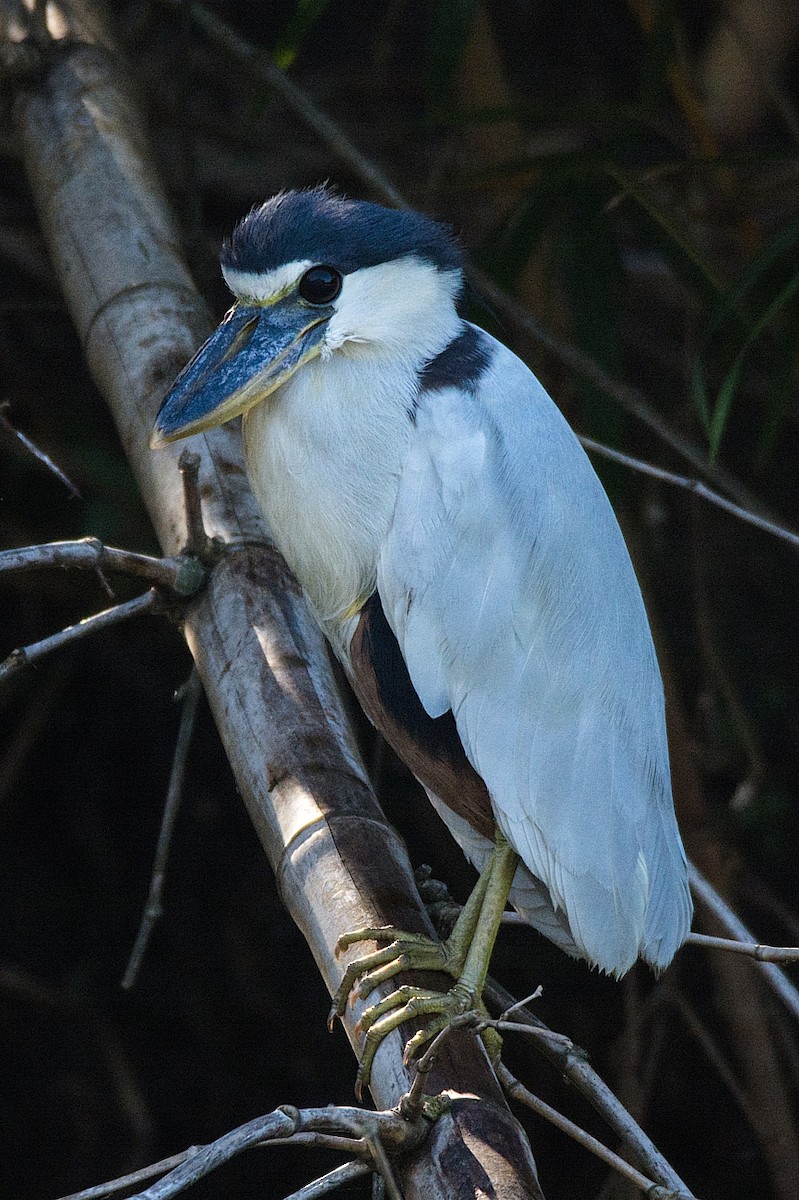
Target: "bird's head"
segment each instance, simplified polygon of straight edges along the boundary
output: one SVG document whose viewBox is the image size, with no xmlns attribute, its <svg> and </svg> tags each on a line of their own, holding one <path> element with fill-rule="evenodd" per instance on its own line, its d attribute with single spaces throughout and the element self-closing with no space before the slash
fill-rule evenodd
<svg viewBox="0 0 799 1200">
<path fill-rule="evenodd" d="M 237 227 L 222 251 L 222 271 L 237 303 L 180 374 L 162 403 L 150 442 L 154 448 L 223 423 L 264 400 L 311 360 L 337 353 L 403 355 L 419 364 L 438 351 L 449 336 L 461 283 L 461 251 L 449 228 L 414 212 L 399 212 L 371 203 L 343 199 L 322 187 L 281 193 L 252 211 Z"/>
</svg>

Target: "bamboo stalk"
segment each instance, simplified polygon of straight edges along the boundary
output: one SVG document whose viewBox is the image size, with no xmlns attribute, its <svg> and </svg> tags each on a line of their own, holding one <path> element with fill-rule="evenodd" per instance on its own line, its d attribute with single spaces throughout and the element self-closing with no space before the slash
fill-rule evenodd
<svg viewBox="0 0 799 1200">
<path fill-rule="evenodd" d="M 206 531 L 230 547 L 211 573 L 208 586 L 186 609 L 184 630 L 242 794 L 291 913 L 308 941 L 328 990 L 334 991 L 345 966 L 332 953 L 337 937 L 348 928 L 385 923 L 429 931 L 401 840 L 388 826 L 373 796 L 329 668 L 325 647 L 288 571 L 270 544 L 244 475 L 237 430 L 227 427 L 191 440 L 197 455 Z M 94 377 L 107 400 L 165 555 L 176 555 L 185 541 L 185 516 L 177 450 L 149 451 L 148 434 L 165 388 L 210 329 L 209 317 L 180 256 L 178 236 L 150 162 L 140 116 L 116 56 L 109 54 L 95 7 L 77 2 L 58 5 L 65 38 L 59 55 L 44 54 L 18 89 L 13 113 L 42 226 L 57 274 Z M 457 1098 L 422 1148 L 397 1166 L 407 1199 L 473 1196 L 476 1154 L 498 1197 L 541 1197 L 526 1136 L 511 1117 L 480 1045 L 472 1035 L 459 1034 L 437 1064 L 431 1088 L 451 1091 Z M 398 1032 L 377 1052 L 371 1088 L 379 1108 L 394 1106 L 410 1084 Z M 6 38 L 11 9 L 23 24 L 29 17 L 22 4 L 1 7 Z M 362 1002 L 345 1014 L 351 1042 Z"/>
</svg>

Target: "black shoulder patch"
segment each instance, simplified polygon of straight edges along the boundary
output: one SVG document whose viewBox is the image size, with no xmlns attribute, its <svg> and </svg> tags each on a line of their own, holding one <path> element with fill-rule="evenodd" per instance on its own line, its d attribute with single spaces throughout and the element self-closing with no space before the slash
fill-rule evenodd
<svg viewBox="0 0 799 1200">
<path fill-rule="evenodd" d="M 464 323 L 463 330 L 435 357 L 426 364 L 420 372 L 419 387 L 420 392 L 434 391 L 453 386 L 472 392 L 490 362 L 491 350 L 483 331 Z"/>
</svg>

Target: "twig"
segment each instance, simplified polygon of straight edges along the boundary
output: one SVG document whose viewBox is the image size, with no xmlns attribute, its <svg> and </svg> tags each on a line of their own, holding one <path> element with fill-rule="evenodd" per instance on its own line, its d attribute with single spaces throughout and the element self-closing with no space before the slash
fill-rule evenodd
<svg viewBox="0 0 799 1200">
<path fill-rule="evenodd" d="M 451 1019 L 449 1026 L 450 1030 L 461 1030 L 467 1028 L 481 1034 L 483 1030 L 495 1030 L 499 1033 L 523 1033 L 535 1038 L 543 1038 L 567 1051 L 575 1049 L 575 1043 L 563 1033 L 556 1033 L 543 1025 L 530 1025 L 528 1021 L 507 1021 L 504 1014 L 500 1016 L 487 1016 L 478 1009 L 472 1009 L 467 1013 L 459 1013 Z M 528 1001 L 519 1000 L 504 1011 L 507 1013 L 518 1012 Z"/>
<path fill-rule="evenodd" d="M 756 939 L 749 930 L 696 867 L 689 862 L 689 878 L 693 894 L 721 925 L 734 941 L 749 945 L 757 945 Z M 758 969 L 795 1018 L 799 1020 L 799 991 L 788 979 L 782 970 L 771 961 L 759 961 L 754 957 Z"/>
<path fill-rule="evenodd" d="M 506 1019 L 510 1013 L 521 1010 L 530 999 L 538 999 L 540 988 L 525 1000 L 514 1002 L 498 1019 L 491 1018 L 486 1012 L 475 1009 L 452 1017 L 449 1022 L 434 1038 L 430 1045 L 416 1062 L 417 1073 L 408 1092 L 401 1102 L 400 1111 L 408 1117 L 416 1117 L 424 1108 L 422 1101 L 431 1099 L 423 1096 L 424 1077 L 429 1073 L 445 1039 L 452 1032 L 459 1029 L 471 1029 L 479 1035 L 486 1029 L 492 1029 L 500 1033 L 516 1033 L 546 1039 L 567 1051 L 574 1050 L 574 1044 L 568 1037 L 550 1030 L 544 1025 L 534 1025 L 524 1020 L 517 1022 Z"/>
<path fill-rule="evenodd" d="M 153 589 L 131 600 L 84 619 L 77 624 L 66 628 L 55 634 L 31 645 L 14 650 L 0 665 L 0 684 L 29 664 L 35 662 L 51 652 L 86 636 L 145 613 L 156 611 L 161 602 L 158 592 Z"/>
<path fill-rule="evenodd" d="M 536 1096 L 520 1083 L 501 1062 L 496 1068 L 497 1076 L 506 1094 L 540 1115 L 629 1180 L 652 1200 L 697 1200 L 691 1192 L 665 1187 L 648 1178 L 593 1136 Z"/>
<path fill-rule="evenodd" d="M 694 1008 L 683 994 L 673 989 L 666 989 L 666 1002 L 673 1005 L 686 1027 L 704 1053 L 708 1061 L 754 1130 L 758 1128 L 758 1118 L 753 1109 L 745 1090 L 741 1086 L 723 1052 Z"/>
<path fill-rule="evenodd" d="M 60 1198 L 60 1200 L 101 1200 L 117 1191 L 126 1190 L 180 1165 L 204 1148 L 195 1145 L 179 1153 L 108 1182 L 90 1187 Z M 311 1190 L 340 1173 L 339 1182 L 332 1185 L 338 1186 L 361 1175 L 369 1173 L 372 1169 L 370 1163 L 358 1161 L 345 1164 L 305 1187 Z M 293 1145 L 310 1145 L 317 1146 L 321 1144 L 321 1135 L 305 1134 L 297 1134 L 284 1138 L 275 1138 L 270 1141 L 270 1146 Z M 326 1149 L 345 1149 L 352 1151 L 353 1139 L 341 1139 L 342 1145 L 338 1146 L 336 1137 L 328 1135 L 323 1139 Z M 284 1200 L 293 1200 L 298 1197 L 308 1200 L 317 1195 L 325 1194 L 324 1190 L 317 1191 L 303 1189 Z M 351 1172 L 345 1175 L 347 1167 Z"/>
<path fill-rule="evenodd" d="M 46 466 L 45 467 L 61 481 L 67 489 L 72 499 L 79 499 L 81 495 L 80 491 L 61 468 L 42 450 L 29 438 L 15 427 L 7 415 L 10 405 L 4 401 L 0 406 L 0 422 L 11 434 L 15 436 L 30 454 Z"/>
<path fill-rule="evenodd" d="M 371 1135 L 364 1139 L 368 1147 L 373 1164 L 383 1182 L 384 1190 L 390 1200 L 403 1200 L 402 1193 L 384 1146 L 378 1137 Z"/>
<path fill-rule="evenodd" d="M 184 4 L 177 0 L 165 0 L 169 5 L 188 12 L 189 16 L 223 52 L 248 64 L 253 73 L 273 88 L 286 104 L 354 174 L 390 204 L 398 208 L 409 208 L 407 202 L 385 173 L 365 155 L 361 153 L 341 128 L 317 107 L 294 82 L 272 62 L 267 54 L 238 35 L 234 29 L 215 16 L 199 3 Z"/>
<path fill-rule="evenodd" d="M 616 450 L 583 435 L 577 435 L 584 448 L 609 460 L 625 466 L 637 472 L 684 489 L 729 513 L 741 520 L 786 542 L 799 551 L 799 534 L 727 499 L 701 481 L 674 473 Z"/>
<path fill-rule="evenodd" d="M 269 1146 L 296 1146 L 319 1148 L 338 1151 L 349 1154 L 364 1154 L 363 1139 L 311 1131 L 297 1132 L 287 1137 L 277 1137 L 269 1140 Z"/>
<path fill-rule="evenodd" d="M 223 1164 L 244 1151 L 278 1136 L 289 1137 L 295 1126 L 291 1116 L 278 1108 L 273 1113 L 252 1120 L 205 1146 L 199 1147 L 195 1153 L 186 1157 L 182 1163 L 144 1191 L 136 1194 L 136 1200 L 164 1200 L 181 1192 Z"/>
<path fill-rule="evenodd" d="M 357 1160 L 343 1164 L 286 1197 L 285 1200 L 314 1200 L 367 1174 L 371 1173 L 372 1169 L 368 1163 Z"/>
<path fill-rule="evenodd" d="M 408 1151 L 416 1147 L 427 1134 L 430 1125 L 424 1118 L 410 1120 L 393 1111 L 373 1112 L 349 1107 L 334 1107 L 300 1110 L 286 1104 L 271 1113 L 248 1122 L 213 1142 L 187 1153 L 179 1164 L 164 1177 L 136 1196 L 135 1200 L 168 1200 L 240 1153 L 250 1148 L 278 1141 L 292 1140 L 294 1135 L 313 1132 L 338 1138 L 343 1134 L 357 1138 L 357 1145 L 381 1173 L 387 1161 L 383 1157 L 389 1148 L 395 1153 Z M 373 1159 L 374 1145 L 379 1142 L 382 1151 Z M 396 1190 L 391 1200 L 402 1200 Z M 393 1178 L 393 1170 L 389 1168 L 388 1184 Z"/>
<path fill-rule="evenodd" d="M 101 572 L 109 571 L 147 580 L 152 585 L 164 588 L 183 598 L 192 595 L 201 587 L 205 577 L 205 570 L 198 558 L 191 555 L 159 558 L 105 545 L 96 538 L 88 537 L 80 540 L 49 543 L 0 551 L 0 572 L 28 571 L 60 567 Z"/>
<path fill-rule="evenodd" d="M 687 943 L 713 949 L 718 949 L 747 956 L 761 962 L 799 962 L 799 947 L 779 947 L 695 933 L 690 933 L 687 939 Z"/>
<path fill-rule="evenodd" d="M 177 1166 L 197 1152 L 201 1147 L 193 1146 L 180 1153 L 171 1156 L 113 1180 L 84 1189 L 78 1192 L 61 1197 L 60 1200 L 100 1200 L 118 1191 L 126 1190 L 139 1183 L 144 1182 Z"/>
<path fill-rule="evenodd" d="M 402 1115 L 412 1120 L 417 1118 L 422 1113 L 424 1105 L 424 1082 L 444 1042 L 452 1031 L 454 1026 L 452 1022 L 438 1033 L 416 1063 L 416 1074 L 406 1095 L 401 1099 L 399 1108 Z"/>
<path fill-rule="evenodd" d="M 200 456 L 184 448 L 179 457 L 178 466 L 182 479 L 187 536 L 185 550 L 202 562 L 207 561 L 213 550 L 213 544 L 206 532 L 203 519 L 201 500 L 198 483 Z"/>
<path fill-rule="evenodd" d="M 523 999 L 515 1002 L 508 1007 L 500 1016 L 499 1021 L 507 1021 L 511 1014 L 526 1006 L 532 1001 L 540 999 L 543 993 L 543 989 L 540 984 L 534 991 Z M 564 1039 L 571 1045 L 573 1045 L 568 1039 Z"/>
<path fill-rule="evenodd" d="M 125 990 L 134 985 L 153 929 L 162 912 L 162 896 L 167 864 L 175 822 L 182 798 L 188 752 L 194 729 L 198 705 L 203 688 L 195 667 L 178 695 L 183 704 L 165 805 L 160 828 L 148 895 L 135 941 L 121 984 Z"/>
<path fill-rule="evenodd" d="M 542 1037 L 536 1044 L 536 1049 L 555 1066 L 559 1073 L 577 1088 L 605 1120 L 616 1135 L 624 1141 L 638 1162 L 658 1184 L 679 1194 L 688 1192 L 684 1182 L 625 1108 L 607 1085 L 588 1063 L 585 1051 L 575 1045 L 570 1049 Z M 515 1005 L 515 999 L 509 992 L 489 977 L 484 988 L 484 1000 L 500 1013 Z M 515 1009 L 517 1021 L 531 1024 L 543 1029 L 548 1027 L 527 1008 Z"/>
</svg>

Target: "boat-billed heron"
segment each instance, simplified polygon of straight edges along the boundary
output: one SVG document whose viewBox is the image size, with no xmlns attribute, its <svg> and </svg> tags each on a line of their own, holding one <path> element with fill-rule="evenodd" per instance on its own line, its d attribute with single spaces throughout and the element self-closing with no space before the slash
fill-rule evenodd
<svg viewBox="0 0 799 1200">
<path fill-rule="evenodd" d="M 410 1056 L 452 1015 L 478 1004 L 501 914 L 509 901 L 526 920 L 568 953 L 619 977 L 640 958 L 663 970 L 688 934 L 692 911 L 683 849 L 673 810 L 661 680 L 640 590 L 611 504 L 575 436 L 537 379 L 510 349 L 458 314 L 463 285 L 461 249 L 449 228 L 419 214 L 341 198 L 325 188 L 280 193 L 244 217 L 222 250 L 222 270 L 236 304 L 174 383 L 156 419 L 153 446 L 202 431 L 242 413 L 247 473 L 268 525 L 368 716 L 415 775 L 466 856 L 482 874 L 449 939 L 442 945 L 392 929 L 376 935 L 392 942 L 349 967 L 333 1006 L 340 1013 L 353 986 L 363 995 L 408 966 L 446 969 L 456 981 L 447 995 L 402 987 L 364 1012 L 363 1081 L 382 1037 L 413 1014 L 430 1018 L 408 1046 Z M 376 936 L 372 929 L 343 935 L 341 948 Z"/>
</svg>

